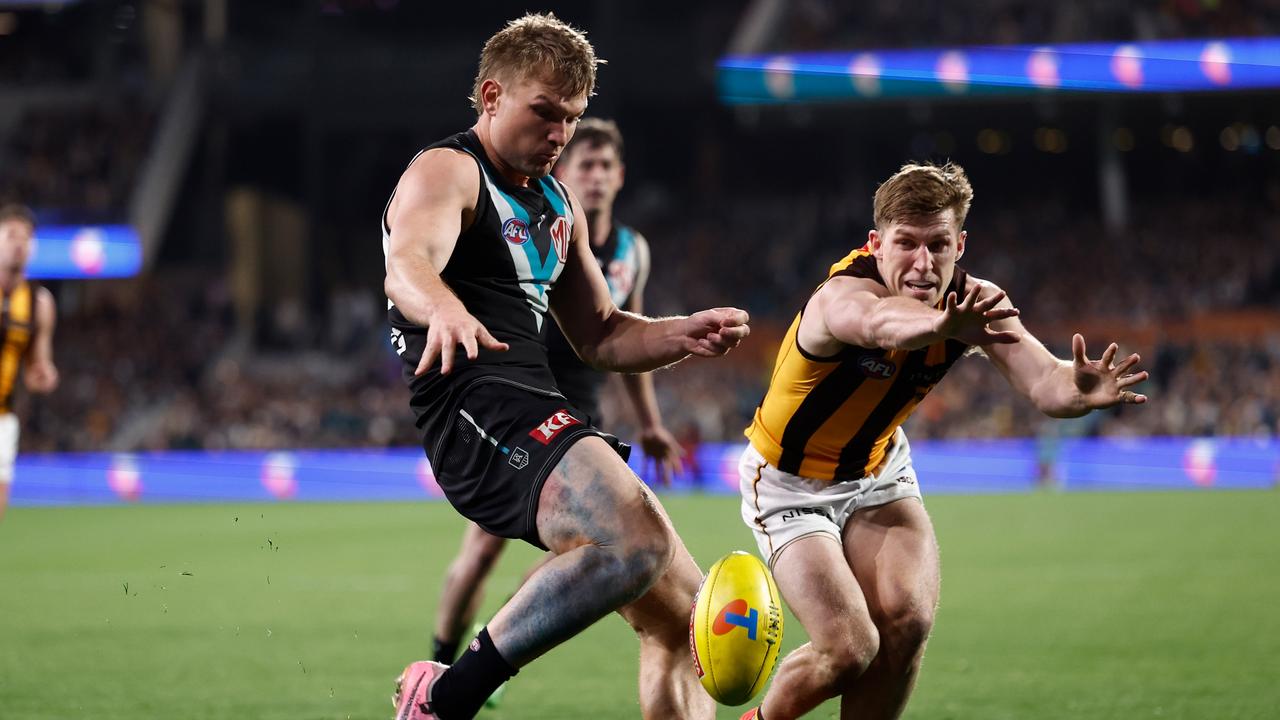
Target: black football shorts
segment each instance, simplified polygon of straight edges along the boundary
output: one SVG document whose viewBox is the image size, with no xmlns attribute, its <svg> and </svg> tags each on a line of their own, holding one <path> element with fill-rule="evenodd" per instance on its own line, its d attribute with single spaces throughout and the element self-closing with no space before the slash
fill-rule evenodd
<svg viewBox="0 0 1280 720">
<path fill-rule="evenodd" d="M 596 436 L 606 440 L 626 461 L 631 447 L 590 425 L 587 414 L 573 406 L 560 394 L 496 376 L 486 376 L 472 380 L 452 398 L 450 406 L 423 425 L 423 445 L 440 488 L 457 511 L 489 533 L 509 539 L 521 539 L 544 550 L 536 526 L 538 500 L 543 483 L 572 444 L 583 437 Z"/>
</svg>

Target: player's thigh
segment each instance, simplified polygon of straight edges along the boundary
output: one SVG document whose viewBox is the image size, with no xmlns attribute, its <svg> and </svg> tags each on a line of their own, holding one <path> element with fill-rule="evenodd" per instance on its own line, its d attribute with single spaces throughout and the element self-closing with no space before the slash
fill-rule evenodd
<svg viewBox="0 0 1280 720">
<path fill-rule="evenodd" d="M 536 527 L 541 542 L 554 552 L 561 553 L 586 544 L 605 546 L 624 545 L 628 547 L 651 546 L 669 549 L 672 541 L 670 525 L 655 498 L 610 445 L 598 436 L 585 436 L 568 448 L 559 462 L 544 482 L 537 499 Z"/>
<path fill-rule="evenodd" d="M 838 541 L 830 534 L 820 533 L 806 536 L 791 542 L 777 554 L 773 564 L 773 575 L 783 597 L 795 616 L 806 630 L 814 647 L 821 652 L 843 652 L 851 648 L 865 647 L 876 632 L 861 588 L 849 566 Z"/>
<path fill-rule="evenodd" d="M 885 505 L 857 510 L 845 524 L 843 541 L 844 551 L 847 561 L 864 592 L 873 617 L 882 622 L 907 615 L 931 619 L 937 603 L 940 581 L 937 542 L 931 521 L 922 503 L 916 498 L 904 498 Z"/>
<path fill-rule="evenodd" d="M 6 485 L 12 484 L 19 441 L 20 429 L 17 416 L 12 413 L 0 413 L 0 485 Z"/>
</svg>

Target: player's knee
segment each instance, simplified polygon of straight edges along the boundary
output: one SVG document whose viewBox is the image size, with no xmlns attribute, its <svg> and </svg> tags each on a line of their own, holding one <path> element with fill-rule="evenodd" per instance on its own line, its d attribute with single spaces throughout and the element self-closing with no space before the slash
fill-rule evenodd
<svg viewBox="0 0 1280 720">
<path fill-rule="evenodd" d="M 673 559 L 675 550 L 675 542 L 666 528 L 660 528 L 657 532 L 632 539 L 617 546 L 615 551 L 620 560 L 617 581 L 619 588 L 625 589 L 627 603 L 640 598 L 663 576 Z"/>
<path fill-rule="evenodd" d="M 465 543 L 460 553 L 450 567 L 449 573 L 462 577 L 468 577 L 487 574 L 496 563 L 505 543 L 500 539 L 486 539 L 481 541 L 472 541 Z"/>
<path fill-rule="evenodd" d="M 590 544 L 584 551 L 579 567 L 584 574 L 593 578 L 598 585 L 591 590 L 596 596 L 607 600 L 607 605 L 614 609 L 627 605 L 644 595 L 661 574 L 657 569 L 661 560 L 657 549 L 645 546 L 633 547 L 604 547 Z"/>
<path fill-rule="evenodd" d="M 868 626 L 842 642 L 825 647 L 822 651 L 828 675 L 829 685 L 835 690 L 842 691 L 848 689 L 870 666 L 880 651 L 880 635 L 874 626 Z"/>
<path fill-rule="evenodd" d="M 918 663 L 933 626 L 935 614 L 931 603 L 912 603 L 896 609 L 889 616 L 880 629 L 883 648 L 890 663 L 900 669 L 906 669 Z"/>
<path fill-rule="evenodd" d="M 650 589 L 664 575 L 674 556 L 674 542 L 666 531 L 629 550 L 626 557 L 627 571 L 635 587 L 637 599 Z"/>
</svg>

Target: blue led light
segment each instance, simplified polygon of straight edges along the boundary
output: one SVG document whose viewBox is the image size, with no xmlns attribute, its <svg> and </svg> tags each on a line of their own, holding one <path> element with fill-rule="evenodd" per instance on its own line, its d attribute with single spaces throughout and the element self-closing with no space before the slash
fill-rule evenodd
<svg viewBox="0 0 1280 720">
<path fill-rule="evenodd" d="M 121 225 L 89 226 L 42 225 L 37 228 L 35 248 L 27 268 L 27 276 L 36 279 L 64 279 L 129 277 L 138 274 L 142 263 L 141 245 L 137 234 L 132 227 Z"/>
<path fill-rule="evenodd" d="M 727 104 L 768 104 L 879 99 L 883 98 L 984 96 L 1060 92 L 1107 92 L 1112 93 L 1235 90 L 1280 87 L 1280 38 L 1241 38 L 1122 43 L 1092 43 L 1034 46 L 977 46 L 945 49 L 807 53 L 725 57 L 718 62 L 719 96 Z"/>
<path fill-rule="evenodd" d="M 23 454 L 17 460 L 12 500 L 17 505 L 107 504 L 125 502 L 282 501 L 407 501 L 443 499 L 443 494 L 420 447 L 386 449 L 245 451 L 200 452 Z M 1261 489 L 1275 487 L 1280 477 L 1280 440 L 1272 438 L 1163 438 L 1064 439 L 1049 453 L 1033 439 L 923 440 L 912 442 L 913 463 L 926 494 L 1027 492 L 1036 489 L 1042 463 L 1049 462 L 1059 483 L 1065 490 L 1234 488 Z M 738 493 L 738 461 L 744 446 L 738 443 L 706 443 L 696 449 L 696 472 L 678 475 L 664 492 Z M 633 452 L 630 467 L 653 485 L 652 464 Z"/>
</svg>

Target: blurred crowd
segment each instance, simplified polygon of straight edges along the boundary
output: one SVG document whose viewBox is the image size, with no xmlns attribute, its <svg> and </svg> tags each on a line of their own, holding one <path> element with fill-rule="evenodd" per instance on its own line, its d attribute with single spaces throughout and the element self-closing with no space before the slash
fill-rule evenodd
<svg viewBox="0 0 1280 720">
<path fill-rule="evenodd" d="M 43 209 L 69 212 L 78 218 L 121 218 L 126 208 L 151 138 L 153 118 L 139 103 L 119 98 L 109 104 L 37 106 L 24 113 L 8 144 L 0 148 L 0 201 L 18 201 Z"/>
<path fill-rule="evenodd" d="M 166 257 L 138 280 L 54 284 L 62 310 L 54 347 L 64 384 L 52 397 L 19 398 L 24 452 L 411 445 L 417 443 L 398 360 L 388 344 L 381 284 L 352 270 L 368 256 L 379 270 L 377 238 L 352 189 L 373 186 L 377 152 L 339 166 L 351 184 L 335 194 L 300 161 L 296 179 L 267 153 L 291 144 L 267 132 L 261 162 L 271 173 L 239 168 L 234 181 L 267 185 L 308 199 L 298 215 L 313 214 L 305 242 L 316 287 L 306 298 L 248 313 L 234 311 L 223 247 L 182 249 L 183 232 L 218 215 L 220 209 L 174 220 Z M 1056 192 L 1029 191 L 1037 159 L 1010 158 L 1005 183 L 1029 190 L 1015 196 L 981 183 L 963 267 L 1006 288 L 1027 322 L 1061 358 L 1068 354 L 1071 331 L 1086 326 L 1094 357 L 1111 339 L 1144 354 L 1152 403 L 1063 423 L 1048 421 L 1013 393 L 981 357 L 963 358 L 908 424 L 914 438 L 1050 434 L 1280 434 L 1280 322 L 1274 314 L 1234 332 L 1199 333 L 1178 325 L 1196 317 L 1210 326 L 1243 309 L 1273 314 L 1280 305 L 1280 186 L 1268 168 L 1261 197 L 1144 189 L 1136 180 L 1128 230 L 1118 233 Z M 621 216 L 649 236 L 654 256 L 645 309 L 660 316 L 731 304 L 751 312 L 754 334 L 744 346 L 721 361 L 690 360 L 657 374 L 656 387 L 668 427 L 684 442 L 737 441 L 764 393 L 779 339 L 829 265 L 865 241 L 874 181 L 864 145 L 884 127 L 867 124 L 854 144 L 805 125 L 807 112 L 798 108 L 784 143 L 739 128 L 672 131 L 664 108 L 632 108 L 637 151 L 631 159 L 641 180 L 627 187 Z M 10 114 L 0 153 L 0 199 L 37 206 L 43 222 L 65 210 L 77 218 L 123 217 L 155 131 L 154 97 L 147 95 L 134 8 L 122 1 L 84 8 L 83 33 L 108 22 L 113 31 L 56 61 L 38 50 L 48 38 L 62 37 L 74 16 L 51 13 L 27 20 L 0 50 L 0 83 L 64 85 L 113 78 L 107 100 L 30 103 Z M 1280 4 L 1255 0 L 1192 0 L 1044 3 L 1027 0 L 983 0 L 977 3 L 804 0 L 787 4 L 775 50 L 1256 35 L 1280 30 Z M 618 382 L 609 383 L 603 405 L 609 427 L 627 438 L 637 430 Z M 358 228 L 346 227 L 338 209 L 360 216 Z M 224 244 L 225 227 L 196 234 Z M 390 178 L 376 175 L 379 208 Z M 322 278 L 326 249 L 338 267 Z"/>
<path fill-rule="evenodd" d="M 873 48 L 931 45 L 1063 43 L 1071 42 L 1146 40 L 1192 37 L 1229 37 L 1274 34 L 1280 26 L 1280 6 L 1265 0 L 1168 0 L 1153 3 L 1136 0 L 1088 0 L 1083 2 L 1049 3 L 1032 0 L 982 0 L 978 2 L 955 3 L 944 0 L 925 0 L 907 5 L 891 0 L 851 3 L 834 0 L 803 0 L 788 4 L 786 20 L 771 49 L 780 51 Z"/>
<path fill-rule="evenodd" d="M 346 292 L 335 293 L 324 318 L 307 319 L 326 332 L 313 334 L 304 344 L 276 343 L 273 350 L 251 350 L 252 339 L 236 331 L 226 284 L 202 271 L 171 272 L 135 281 L 111 281 L 78 311 L 64 312 L 55 336 L 55 358 L 62 376 L 62 388 L 50 396 L 21 399 L 18 411 L 25 419 L 22 448 L 32 451 L 66 451 L 312 447 L 413 444 L 415 437 L 399 372 L 400 360 L 391 352 L 372 291 L 356 296 Z"/>
</svg>

